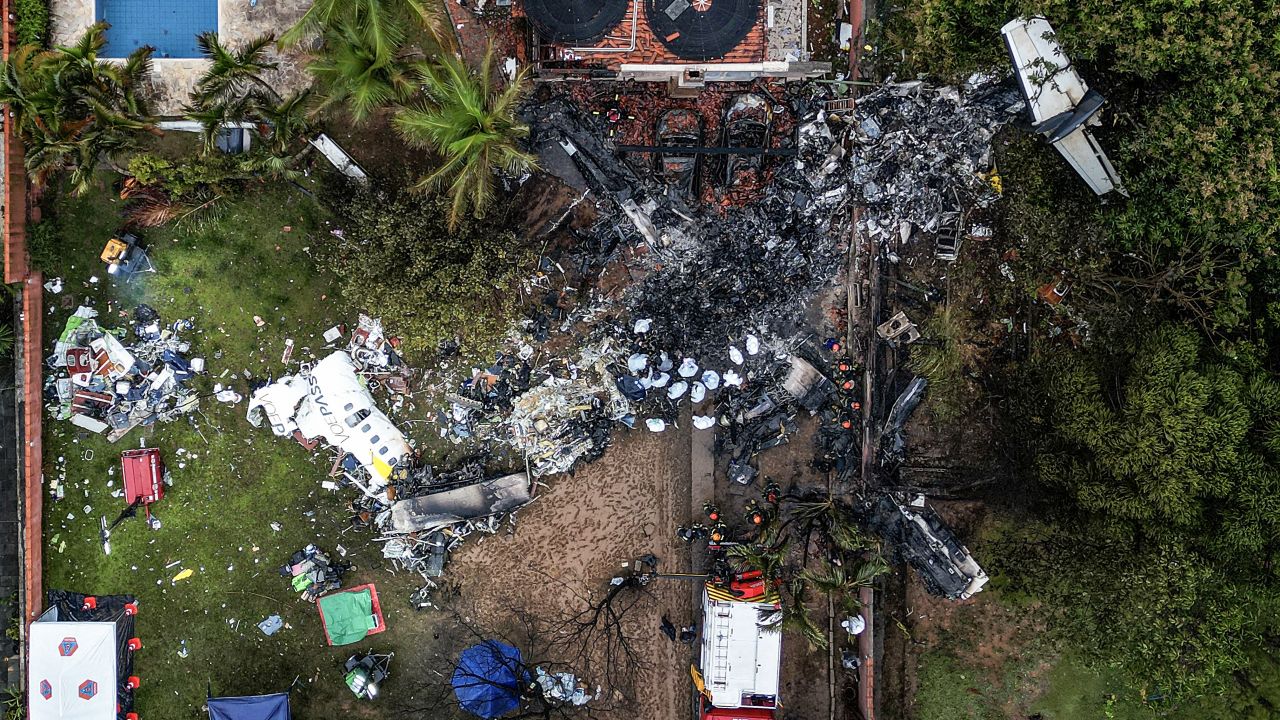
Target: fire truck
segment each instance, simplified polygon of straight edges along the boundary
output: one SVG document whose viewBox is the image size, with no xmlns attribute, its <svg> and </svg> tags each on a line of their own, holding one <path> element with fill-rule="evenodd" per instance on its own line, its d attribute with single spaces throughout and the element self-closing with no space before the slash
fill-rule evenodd
<svg viewBox="0 0 1280 720">
<path fill-rule="evenodd" d="M 771 720 L 779 706 L 779 687 L 782 634 L 777 626 L 781 619 L 781 597 L 756 571 L 737 575 L 728 583 L 704 583 L 702 640 L 700 656 L 700 720 Z"/>
</svg>

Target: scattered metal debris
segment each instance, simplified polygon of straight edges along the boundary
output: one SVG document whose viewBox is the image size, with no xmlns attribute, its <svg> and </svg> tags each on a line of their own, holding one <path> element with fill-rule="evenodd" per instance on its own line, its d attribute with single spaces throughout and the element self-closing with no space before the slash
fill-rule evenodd
<svg viewBox="0 0 1280 720">
<path fill-rule="evenodd" d="M 83 305 L 69 318 L 46 364 L 55 371 L 46 380 L 44 389 L 48 408 L 55 416 L 92 432 L 107 433 L 107 439 L 115 443 L 135 427 L 173 420 L 198 408 L 200 398 L 190 384 L 194 375 L 205 367 L 203 358 L 187 360 L 191 345 L 180 336 L 194 327 L 193 319 L 179 320 L 164 326 L 155 310 L 146 305 L 139 305 L 135 310 L 130 327 L 106 331 L 96 322 L 98 312 Z"/>
<path fill-rule="evenodd" d="M 926 504 L 923 496 L 918 496 L 908 505 L 905 498 L 895 494 L 883 494 L 865 503 L 866 519 L 872 528 L 886 540 L 895 555 L 912 566 L 918 572 L 926 587 L 931 593 L 951 599 L 967 599 L 981 590 L 989 579 L 967 548 L 959 541 L 934 510 Z"/>
</svg>

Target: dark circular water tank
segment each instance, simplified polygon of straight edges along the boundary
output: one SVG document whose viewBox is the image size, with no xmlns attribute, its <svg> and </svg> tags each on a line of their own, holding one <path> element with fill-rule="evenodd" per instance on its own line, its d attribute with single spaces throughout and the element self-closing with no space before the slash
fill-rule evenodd
<svg viewBox="0 0 1280 720">
<path fill-rule="evenodd" d="M 557 43 L 579 46 L 593 44 L 604 37 L 624 19 L 630 0 L 524 0 L 524 7 L 527 16 L 535 25 L 544 39 Z"/>
<path fill-rule="evenodd" d="M 760 0 L 645 0 L 646 17 L 653 33 L 668 49 L 682 59 L 693 61 L 704 61 L 722 58 L 744 39 L 759 19 Z"/>
</svg>

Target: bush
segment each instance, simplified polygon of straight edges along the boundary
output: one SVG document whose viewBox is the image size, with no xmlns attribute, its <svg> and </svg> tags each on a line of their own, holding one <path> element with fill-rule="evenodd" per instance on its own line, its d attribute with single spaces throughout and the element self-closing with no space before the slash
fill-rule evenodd
<svg viewBox="0 0 1280 720">
<path fill-rule="evenodd" d="M 28 251 L 31 264 L 36 268 L 43 270 L 59 266 L 59 254 L 60 236 L 57 221 L 47 216 L 41 222 L 29 225 Z"/>
<path fill-rule="evenodd" d="M 15 30 L 19 44 L 44 47 L 47 43 L 49 22 L 49 10 L 46 0 L 17 0 L 14 7 L 15 21 Z"/>
<path fill-rule="evenodd" d="M 518 296 L 516 283 L 532 262 L 532 254 L 503 223 L 465 219 L 450 231 L 448 200 L 396 191 L 362 189 L 333 194 L 330 204 L 337 215 L 341 237 L 318 251 L 319 262 L 337 276 L 344 298 L 355 307 L 383 319 L 389 329 L 401 336 L 409 353 L 431 350 L 441 341 L 458 337 L 465 348 L 478 349 L 503 334 L 514 314 Z"/>
</svg>

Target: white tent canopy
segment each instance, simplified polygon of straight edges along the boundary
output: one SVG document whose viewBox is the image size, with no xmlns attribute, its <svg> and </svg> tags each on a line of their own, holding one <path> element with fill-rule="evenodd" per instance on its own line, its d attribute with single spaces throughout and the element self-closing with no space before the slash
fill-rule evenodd
<svg viewBox="0 0 1280 720">
<path fill-rule="evenodd" d="M 111 622 L 62 622 L 38 621 L 30 625 L 28 689 L 29 720 L 114 720 L 117 716 L 117 691 L 118 685 L 116 624 Z"/>
</svg>

